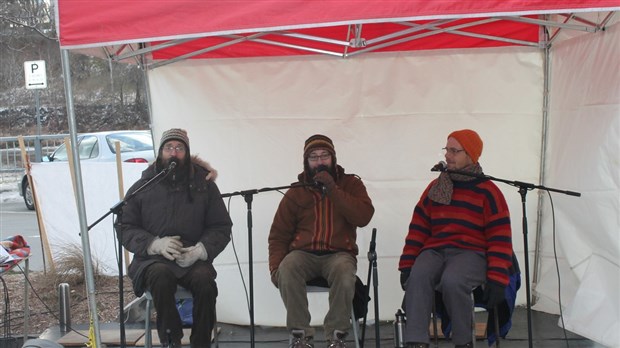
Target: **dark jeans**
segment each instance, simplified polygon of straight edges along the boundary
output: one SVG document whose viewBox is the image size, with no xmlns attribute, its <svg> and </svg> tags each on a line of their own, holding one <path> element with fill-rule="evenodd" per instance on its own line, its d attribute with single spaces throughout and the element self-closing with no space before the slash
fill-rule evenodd
<svg viewBox="0 0 620 348">
<path fill-rule="evenodd" d="M 190 291 L 193 297 L 193 322 L 190 339 L 191 348 L 211 347 L 211 336 L 215 321 L 216 298 L 218 293 L 214 277 L 208 264 L 198 260 L 182 278 L 176 278 L 172 271 L 165 265 L 160 263 L 154 263 L 145 270 L 145 286 L 152 294 L 155 309 L 157 313 L 157 329 L 160 342 L 166 343 L 170 340 L 174 342 L 180 342 L 183 336 L 182 325 L 179 313 L 176 307 L 175 293 L 179 285 Z"/>
</svg>

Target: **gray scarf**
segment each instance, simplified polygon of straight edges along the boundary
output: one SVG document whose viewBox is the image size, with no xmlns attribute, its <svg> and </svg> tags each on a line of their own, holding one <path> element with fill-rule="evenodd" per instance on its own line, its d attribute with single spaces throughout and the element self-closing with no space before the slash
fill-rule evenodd
<svg viewBox="0 0 620 348">
<path fill-rule="evenodd" d="M 472 181 L 478 178 L 462 174 L 442 172 L 438 178 L 438 179 L 430 189 L 428 195 L 431 200 L 440 204 L 448 205 L 450 204 L 453 191 L 453 181 L 462 182 Z M 470 172 L 474 174 L 482 174 L 483 172 L 479 163 L 474 163 L 463 168 L 459 171 Z"/>
</svg>

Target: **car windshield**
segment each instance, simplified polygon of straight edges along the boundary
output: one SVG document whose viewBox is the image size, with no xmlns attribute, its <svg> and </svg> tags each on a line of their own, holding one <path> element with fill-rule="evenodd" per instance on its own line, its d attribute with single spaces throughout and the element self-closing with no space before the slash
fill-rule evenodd
<svg viewBox="0 0 620 348">
<path fill-rule="evenodd" d="M 78 136 L 79 151 L 80 159 L 86 159 L 91 158 L 98 155 L 99 149 L 98 151 L 97 138 L 94 136 Z M 57 149 L 50 157 L 51 160 L 56 161 L 67 161 L 68 159 L 67 148 L 63 142 Z"/>
<path fill-rule="evenodd" d="M 153 145 L 151 135 L 147 132 L 141 133 L 137 133 L 121 133 L 111 134 L 106 136 L 106 141 L 112 153 L 116 153 L 115 143 L 118 142 L 120 143 L 120 149 L 121 153 L 128 152 L 142 151 L 153 150 Z"/>
</svg>

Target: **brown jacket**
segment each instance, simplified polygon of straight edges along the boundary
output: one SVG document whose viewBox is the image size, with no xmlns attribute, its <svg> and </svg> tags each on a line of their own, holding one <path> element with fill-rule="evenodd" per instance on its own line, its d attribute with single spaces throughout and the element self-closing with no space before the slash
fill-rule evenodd
<svg viewBox="0 0 620 348">
<path fill-rule="evenodd" d="M 289 189 L 281 201 L 273 221 L 268 240 L 269 246 L 269 266 L 270 272 L 276 270 L 284 257 L 292 250 L 302 250 L 318 252 L 343 251 L 349 252 L 354 256 L 358 254 L 358 248 L 356 244 L 356 228 L 366 226 L 370 221 L 374 213 L 374 208 L 360 177 L 350 174 L 345 174 L 343 167 L 337 166 L 338 173 L 335 187 L 329 192 L 325 194 L 319 189 L 307 186 Z M 303 172 L 299 177 L 300 182 L 304 182 Z"/>
</svg>

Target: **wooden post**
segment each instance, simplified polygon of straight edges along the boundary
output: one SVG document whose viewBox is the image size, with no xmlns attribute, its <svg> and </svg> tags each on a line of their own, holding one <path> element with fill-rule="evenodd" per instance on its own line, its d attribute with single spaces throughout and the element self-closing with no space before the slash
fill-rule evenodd
<svg viewBox="0 0 620 348">
<path fill-rule="evenodd" d="M 25 147 L 23 136 L 19 136 L 18 140 L 20 148 L 22 160 L 25 168 L 29 187 L 30 187 L 33 199 L 41 241 L 43 254 L 44 268 L 44 273 L 46 270 L 45 263 L 46 259 L 49 263 L 51 272 L 55 272 L 55 265 L 53 259 L 53 257 L 46 232 L 45 225 L 43 222 L 36 192 L 31 175 L 31 165 L 28 154 Z"/>
<path fill-rule="evenodd" d="M 65 137 L 64 140 L 65 147 L 68 155 L 67 157 L 69 166 L 69 170 L 74 194 L 74 198 L 77 206 L 77 195 L 76 180 L 73 169 L 75 165 L 74 162 L 72 154 L 72 149 L 70 139 L 69 137 Z"/>
</svg>

